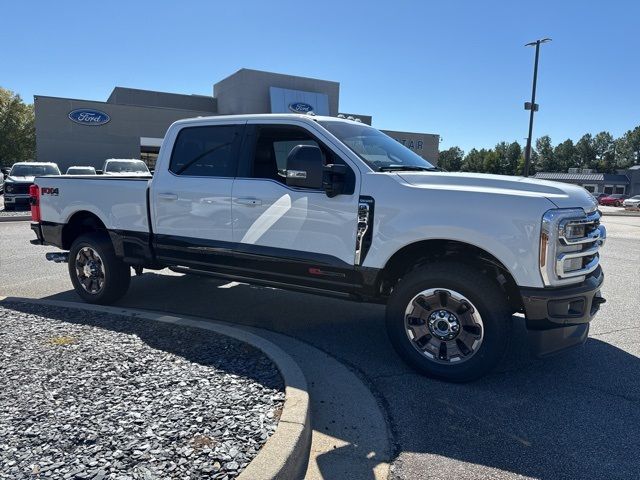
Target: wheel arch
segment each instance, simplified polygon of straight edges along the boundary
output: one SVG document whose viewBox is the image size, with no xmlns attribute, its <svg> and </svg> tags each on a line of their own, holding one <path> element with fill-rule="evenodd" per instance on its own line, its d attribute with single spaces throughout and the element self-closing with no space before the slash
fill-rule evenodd
<svg viewBox="0 0 640 480">
<path fill-rule="evenodd" d="M 505 293 L 508 301 L 514 312 L 522 310 L 523 306 L 519 289 L 514 277 L 506 266 L 495 256 L 483 249 L 475 245 L 457 240 L 441 239 L 432 239 L 414 242 L 403 247 L 392 255 L 384 266 L 379 278 L 380 283 L 379 287 L 380 291 L 384 296 L 388 296 L 392 289 L 402 276 L 415 269 L 437 261 L 452 261 L 473 266 L 493 280 Z"/>
<path fill-rule="evenodd" d="M 68 250 L 76 239 L 81 235 L 97 231 L 108 232 L 104 223 L 96 214 L 88 211 L 77 211 L 68 220 L 62 229 L 61 238 L 62 248 Z"/>
</svg>

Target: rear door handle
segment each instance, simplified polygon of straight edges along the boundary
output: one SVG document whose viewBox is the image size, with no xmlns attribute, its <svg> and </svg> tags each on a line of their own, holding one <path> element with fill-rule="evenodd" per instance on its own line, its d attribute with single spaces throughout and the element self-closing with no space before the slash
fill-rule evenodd
<svg viewBox="0 0 640 480">
<path fill-rule="evenodd" d="M 163 200 L 172 201 L 177 200 L 178 198 L 177 194 L 169 193 L 158 193 L 158 198 Z"/>
<path fill-rule="evenodd" d="M 247 197 L 245 198 L 239 198 L 235 199 L 235 203 L 242 205 L 251 206 L 257 206 L 262 205 L 262 201 L 259 199 L 251 197 Z"/>
</svg>

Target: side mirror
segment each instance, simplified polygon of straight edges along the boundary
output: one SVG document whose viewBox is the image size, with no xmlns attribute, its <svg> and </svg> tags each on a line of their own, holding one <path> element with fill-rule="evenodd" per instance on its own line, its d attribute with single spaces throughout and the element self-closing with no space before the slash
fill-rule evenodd
<svg viewBox="0 0 640 480">
<path fill-rule="evenodd" d="M 327 196 L 331 198 L 343 193 L 345 189 L 345 180 L 348 169 L 347 165 L 339 164 L 329 164 L 324 167 L 323 186 Z"/>
<path fill-rule="evenodd" d="M 287 158 L 286 185 L 315 189 L 321 189 L 323 186 L 323 154 L 319 147 L 308 145 L 296 145 L 290 152 Z"/>
</svg>

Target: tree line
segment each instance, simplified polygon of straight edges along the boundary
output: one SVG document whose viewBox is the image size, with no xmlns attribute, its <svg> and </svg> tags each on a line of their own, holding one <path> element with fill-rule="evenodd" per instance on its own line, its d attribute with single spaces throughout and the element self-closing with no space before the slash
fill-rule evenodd
<svg viewBox="0 0 640 480">
<path fill-rule="evenodd" d="M 0 87 L 0 167 L 8 167 L 18 161 L 35 160 L 35 122 L 33 105 L 24 103 L 20 96 L 9 90 Z"/>
<path fill-rule="evenodd" d="M 569 168 L 588 168 L 600 173 L 613 173 L 620 169 L 626 169 L 633 165 L 640 163 L 640 125 L 616 139 L 608 132 L 604 131 L 594 135 L 588 133 L 584 135 L 575 143 L 568 139 L 554 146 L 550 137 L 546 135 L 537 139 L 531 153 L 531 175 L 537 172 L 567 172 Z M 471 149 L 466 155 L 457 145 L 439 153 L 438 166 L 448 171 L 462 171 L 511 175 L 522 175 L 524 168 L 524 148 L 517 142 L 501 142 L 491 149 Z"/>
</svg>

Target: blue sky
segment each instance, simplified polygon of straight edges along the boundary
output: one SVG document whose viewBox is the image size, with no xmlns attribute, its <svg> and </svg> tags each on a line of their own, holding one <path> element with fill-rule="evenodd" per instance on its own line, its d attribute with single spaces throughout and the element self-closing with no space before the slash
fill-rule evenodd
<svg viewBox="0 0 640 480">
<path fill-rule="evenodd" d="M 193 2 L 185 1 L 33 2 L 26 0 L 3 4 L 0 67 L 0 86 L 14 90 L 31 103 L 34 94 L 101 100 L 105 101 L 114 85 L 183 93 L 211 94 L 213 83 L 243 67 L 335 80 L 341 83 L 340 110 L 372 115 L 377 128 L 435 133 L 442 135 L 442 149 L 456 144 L 467 150 L 473 147 L 490 147 L 502 140 L 525 142 L 528 118 L 522 104 L 530 95 L 534 51 L 523 44 L 546 35 L 554 40 L 541 48 L 538 101 L 534 138 L 549 133 L 555 144 L 567 138 L 578 139 L 583 133 L 607 130 L 616 136 L 640 124 L 640 2 L 510 1 L 367 2 L 363 1 L 273 1 Z"/>
</svg>

